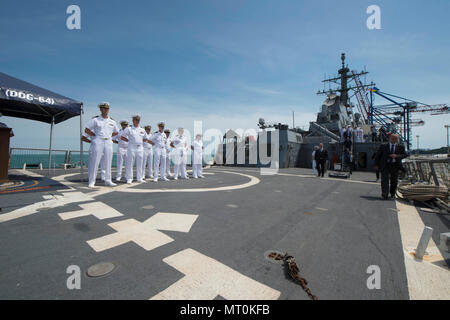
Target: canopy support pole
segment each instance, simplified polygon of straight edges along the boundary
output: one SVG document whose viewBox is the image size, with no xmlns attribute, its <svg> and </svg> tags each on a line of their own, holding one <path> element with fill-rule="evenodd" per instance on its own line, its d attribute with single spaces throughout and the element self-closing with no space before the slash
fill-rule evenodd
<svg viewBox="0 0 450 320">
<path fill-rule="evenodd" d="M 84 164 L 83 147 L 83 142 L 81 138 L 83 134 L 82 118 L 83 112 L 83 104 L 81 104 L 80 113 L 80 166 L 81 182 L 84 182 Z"/>
<path fill-rule="evenodd" d="M 52 151 L 52 142 L 53 134 L 54 120 L 54 116 L 52 116 L 52 118 L 50 130 L 50 134 L 49 151 L 48 169 L 48 175 L 50 176 L 51 165 Z"/>
</svg>

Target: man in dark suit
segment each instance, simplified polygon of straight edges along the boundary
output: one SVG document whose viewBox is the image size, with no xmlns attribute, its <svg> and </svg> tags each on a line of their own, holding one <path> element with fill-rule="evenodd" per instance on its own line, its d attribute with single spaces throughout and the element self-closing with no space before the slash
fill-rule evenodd
<svg viewBox="0 0 450 320">
<path fill-rule="evenodd" d="M 316 151 L 315 156 L 316 164 L 317 162 L 318 177 L 324 177 L 324 175 L 326 163 L 328 160 L 328 153 L 324 148 L 322 143 L 320 143 L 319 148 L 320 149 Z"/>
<path fill-rule="evenodd" d="M 381 145 L 375 157 L 375 168 L 381 172 L 381 183 L 382 195 L 383 199 L 387 199 L 390 192 L 391 198 L 395 197 L 395 193 L 397 188 L 398 178 L 398 171 L 402 169 L 401 160 L 407 157 L 404 147 L 398 143 L 398 135 L 392 133 L 389 138 L 389 143 Z"/>
</svg>

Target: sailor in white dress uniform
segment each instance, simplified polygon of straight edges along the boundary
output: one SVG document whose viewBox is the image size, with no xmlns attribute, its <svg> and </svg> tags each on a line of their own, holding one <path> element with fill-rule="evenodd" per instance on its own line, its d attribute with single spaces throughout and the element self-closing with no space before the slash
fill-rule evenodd
<svg viewBox="0 0 450 320">
<path fill-rule="evenodd" d="M 101 179 L 104 183 L 105 181 L 105 160 L 104 162 L 105 157 L 103 155 L 102 158 L 100 161 Z M 84 132 L 81 138 L 82 141 L 90 144 L 91 142 L 90 138 L 89 140 L 89 135 L 88 135 L 85 133 Z"/>
<path fill-rule="evenodd" d="M 152 137 L 154 157 L 154 182 L 158 182 L 158 174 L 160 174 L 161 180 L 166 181 L 170 181 L 166 177 L 166 135 L 164 132 L 164 127 L 165 125 L 163 121 L 158 124 L 158 132 L 154 133 Z"/>
<path fill-rule="evenodd" d="M 174 180 L 177 180 L 179 176 L 183 179 L 188 179 L 186 172 L 187 152 L 187 141 L 184 135 L 184 128 L 178 128 L 178 134 L 173 138 L 171 143 L 171 147 L 175 148 L 174 167 Z"/>
<path fill-rule="evenodd" d="M 114 142 L 118 144 L 117 153 L 117 164 L 116 171 L 117 169 L 116 176 L 116 181 L 120 181 L 122 177 L 122 169 L 125 161 L 125 165 L 126 163 L 126 158 L 128 150 L 128 142 L 125 141 L 121 139 L 121 137 L 128 126 L 128 121 L 124 120 L 123 119 L 120 123 L 122 128 L 119 132 L 119 134 L 115 137 Z"/>
<path fill-rule="evenodd" d="M 119 130 L 115 121 L 108 116 L 110 107 L 109 103 L 104 102 L 99 104 L 101 115 L 95 117 L 88 122 L 85 128 L 85 133 L 91 137 L 91 144 L 89 152 L 89 160 L 88 167 L 89 181 L 88 186 L 91 188 L 95 187 L 95 183 L 99 164 L 103 156 L 105 157 L 105 184 L 109 186 L 116 186 L 111 180 L 111 165 L 113 153 L 113 145 L 112 138 L 118 134 Z"/>
<path fill-rule="evenodd" d="M 344 127 L 343 126 L 340 130 L 340 143 L 344 143 L 345 141 L 345 136 L 346 128 Z"/>
<path fill-rule="evenodd" d="M 170 170 L 171 160 L 171 150 L 172 152 L 170 133 L 171 133 L 169 129 L 165 129 L 164 132 L 166 135 L 166 177 L 168 177 L 172 178 L 172 174 Z"/>
<path fill-rule="evenodd" d="M 318 146 L 314 146 L 312 154 L 312 164 L 313 174 L 316 175 L 317 173 L 317 164 L 315 159 L 315 155 L 316 151 L 320 148 Z"/>
<path fill-rule="evenodd" d="M 153 172 L 153 143 L 151 140 L 152 138 L 151 127 L 152 126 L 148 125 L 144 127 L 146 132 L 144 136 L 144 151 L 143 168 L 144 180 L 146 176 L 146 174 L 145 170 L 147 165 L 148 172 L 147 175 L 150 179 L 154 179 Z"/>
<path fill-rule="evenodd" d="M 133 180 L 133 166 L 136 161 L 136 180 L 141 183 L 145 183 L 143 172 L 143 140 L 146 133 L 144 129 L 139 125 L 140 121 L 140 115 L 136 115 L 132 117 L 133 125 L 125 129 L 125 130 L 121 138 L 124 141 L 128 142 L 128 150 L 126 160 L 126 174 L 127 184 L 131 184 Z"/>
<path fill-rule="evenodd" d="M 204 178 L 203 174 L 202 173 L 202 160 L 203 149 L 202 136 L 201 134 L 197 134 L 195 139 L 191 148 L 193 151 L 193 159 L 192 163 L 193 171 L 193 177 L 196 178 Z"/>
<path fill-rule="evenodd" d="M 358 127 L 355 130 L 355 142 L 359 143 L 363 143 L 364 141 L 364 132 L 362 128 Z"/>
</svg>

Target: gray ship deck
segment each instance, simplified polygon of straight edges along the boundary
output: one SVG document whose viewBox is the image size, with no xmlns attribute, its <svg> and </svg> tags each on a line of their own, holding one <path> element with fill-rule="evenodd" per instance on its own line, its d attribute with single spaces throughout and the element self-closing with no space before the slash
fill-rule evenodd
<svg viewBox="0 0 450 320">
<path fill-rule="evenodd" d="M 270 250 L 287 252 L 295 257 L 302 276 L 308 280 L 311 291 L 320 299 L 377 299 L 448 298 L 449 269 L 436 247 L 430 242 L 428 261 L 419 262 L 408 253 L 419 239 L 424 223 L 444 232 L 448 231 L 450 224 L 447 217 L 420 211 L 398 200 L 380 201 L 380 188 L 372 173 L 355 173 L 350 180 L 319 179 L 306 169 L 283 169 L 275 176 L 262 176 L 256 168 L 215 167 L 204 170 L 207 178 L 131 185 L 121 184 L 114 188 L 100 186 L 97 190 L 88 189 L 86 183 L 81 183 L 77 171 L 56 171 L 52 180 L 28 176 L 27 180 L 36 181 L 46 188 L 0 194 L 0 299 L 173 299 L 186 298 L 215 299 L 309 299 L 301 287 L 289 279 L 282 266 L 268 261 L 263 254 Z M 115 263 L 116 269 L 105 277 L 93 278 L 86 276 L 87 267 L 103 261 Z M 144 222 L 152 217 L 157 217 L 148 224 L 145 232 L 122 225 L 112 225 L 126 231 L 114 237 L 104 237 L 117 231 L 110 224 L 128 219 Z M 80 290 L 68 290 L 66 268 L 71 265 L 80 266 L 82 274 Z M 381 271 L 381 290 L 369 290 L 367 267 L 378 265 Z M 19 180 L 24 172 L 16 171 L 14 178 Z M 419 277 L 417 269 L 424 273 Z"/>
</svg>

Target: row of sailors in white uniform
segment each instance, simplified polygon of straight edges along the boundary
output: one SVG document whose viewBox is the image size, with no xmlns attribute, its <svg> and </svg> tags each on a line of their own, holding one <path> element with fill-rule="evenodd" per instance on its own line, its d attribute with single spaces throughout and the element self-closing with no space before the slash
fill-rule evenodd
<svg viewBox="0 0 450 320">
<path fill-rule="evenodd" d="M 345 142 L 347 136 L 348 137 L 349 137 L 351 141 L 355 141 L 356 143 L 360 143 L 365 142 L 364 139 L 364 133 L 363 129 L 359 127 L 355 128 L 353 128 L 349 125 L 346 127 L 344 127 L 340 129 L 340 137 L 341 143 Z"/>
<path fill-rule="evenodd" d="M 174 179 L 182 178 L 187 180 L 186 167 L 187 154 L 188 148 L 183 128 L 179 128 L 176 136 L 169 140 L 170 131 L 164 129 L 164 122 L 158 123 L 158 131 L 152 134 L 150 126 L 140 127 L 140 115 L 133 116 L 133 125 L 129 127 L 127 121 L 121 121 L 122 130 L 118 128 L 116 122 L 108 116 L 109 108 L 109 103 L 101 103 L 99 106 L 102 114 L 90 120 L 86 126 L 83 141 L 91 142 L 88 167 L 89 175 L 89 187 L 94 187 L 99 164 L 101 165 L 102 177 L 106 184 L 112 186 L 116 185 L 111 181 L 111 167 L 113 148 L 113 142 L 118 143 L 117 158 L 117 173 L 116 180 L 120 182 L 122 175 L 122 166 L 125 161 L 125 177 L 128 184 L 133 182 L 133 167 L 136 162 L 136 181 L 145 183 L 145 168 L 147 167 L 148 176 L 157 182 L 160 175 L 161 180 L 168 181 L 167 176 L 171 176 L 170 169 L 170 150 L 175 149 L 174 170 Z M 193 178 L 203 178 L 202 171 L 202 153 L 203 147 L 201 139 L 201 135 L 197 135 L 192 147 L 193 153 Z"/>
</svg>

